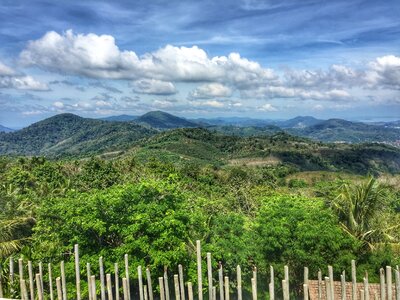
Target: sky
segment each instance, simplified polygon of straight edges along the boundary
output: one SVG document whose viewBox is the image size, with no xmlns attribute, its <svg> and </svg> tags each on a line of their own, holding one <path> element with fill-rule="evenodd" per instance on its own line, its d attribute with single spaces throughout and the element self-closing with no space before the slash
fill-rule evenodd
<svg viewBox="0 0 400 300">
<path fill-rule="evenodd" d="M 80 1 L 0 0 L 0 124 L 13 128 L 19 128 L 56 114 L 67 112 L 94 118 L 124 114 L 139 115 L 152 110 L 161 110 L 187 118 L 237 116 L 270 119 L 286 119 L 300 115 L 309 115 L 321 118 L 343 118 L 351 120 L 391 120 L 400 118 L 400 0 L 375 1 L 345 0 L 284 0 L 178 1 L 90 0 Z"/>
</svg>

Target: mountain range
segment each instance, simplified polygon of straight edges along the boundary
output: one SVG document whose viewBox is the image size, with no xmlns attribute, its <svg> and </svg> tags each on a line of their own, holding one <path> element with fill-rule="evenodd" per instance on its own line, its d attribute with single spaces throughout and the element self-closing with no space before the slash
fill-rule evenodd
<svg viewBox="0 0 400 300">
<path fill-rule="evenodd" d="M 356 143 L 376 142 L 394 145 L 399 145 L 400 131 L 395 122 L 379 124 L 368 124 L 337 119 L 321 120 L 311 117 L 298 117 L 288 120 L 260 120 L 248 118 L 188 119 L 181 118 L 161 111 L 153 111 L 140 116 L 132 116 L 126 115 L 109 117 L 104 119 L 93 119 L 80 117 L 76 115 L 65 113 L 40 121 L 20 130 L 0 133 L 0 155 L 43 155 L 51 157 L 82 157 L 95 154 L 114 153 L 120 154 L 135 149 L 140 145 L 140 149 L 147 149 L 153 142 L 145 144 L 163 137 L 168 137 L 168 142 L 158 142 L 157 147 L 153 146 L 152 151 L 161 151 L 162 146 L 175 148 L 169 154 L 174 153 L 179 156 L 179 152 L 174 151 L 179 148 L 196 153 L 205 154 L 207 159 L 215 159 L 206 153 L 218 144 L 217 140 L 230 141 L 235 140 L 241 149 L 241 154 L 222 151 L 228 156 L 237 157 L 243 154 L 250 139 L 263 141 L 261 148 L 271 151 L 271 147 L 266 145 L 267 141 L 271 142 L 271 137 L 279 136 L 283 142 L 279 144 L 282 150 L 294 151 L 294 146 L 307 152 L 315 151 L 321 153 L 320 149 L 330 147 L 336 150 L 345 149 L 353 151 L 356 147 L 350 148 L 321 144 L 317 142 Z M 178 143 L 171 143 L 170 139 L 174 137 L 177 132 L 182 135 L 192 132 L 212 137 L 212 144 L 199 143 L 196 139 L 187 140 L 183 143 L 180 137 Z M 297 141 L 295 146 L 289 142 L 294 139 Z M 307 151 L 301 145 L 310 145 Z M 257 151 L 248 155 L 255 156 Z M 400 151 L 390 147 L 391 151 Z M 203 131 L 195 131 L 199 127 Z M 280 154 L 273 157 L 283 156 Z M 275 148 L 276 153 L 280 152 Z"/>
</svg>

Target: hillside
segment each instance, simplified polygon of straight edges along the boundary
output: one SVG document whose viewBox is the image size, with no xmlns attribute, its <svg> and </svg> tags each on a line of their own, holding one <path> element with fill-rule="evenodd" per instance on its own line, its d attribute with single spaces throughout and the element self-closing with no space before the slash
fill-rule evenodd
<svg viewBox="0 0 400 300">
<path fill-rule="evenodd" d="M 282 128 L 304 128 L 316 125 L 322 122 L 324 122 L 324 120 L 317 119 L 313 117 L 309 116 L 299 116 L 288 120 L 276 122 L 275 125 L 276 125 Z"/>
<path fill-rule="evenodd" d="M 148 126 L 159 129 L 187 128 L 194 127 L 198 127 L 199 124 L 189 121 L 183 118 L 178 117 L 165 112 L 159 111 L 151 111 L 137 118 L 135 122 L 139 124 Z"/>
<path fill-rule="evenodd" d="M 367 173 L 389 172 L 393 173 L 400 172 L 400 150 L 390 146 L 375 144 L 352 145 L 348 144 L 325 144 L 294 136 L 281 132 L 269 136 L 247 137 L 242 137 L 227 135 L 199 128 L 193 129 L 179 129 L 162 133 L 143 140 L 134 148 L 133 152 L 139 159 L 148 160 L 152 158 L 163 159 L 171 162 L 192 160 L 203 164 L 226 165 L 270 165 L 283 164 L 291 166 L 299 170 L 316 170 L 345 171 L 362 174 Z"/>
<path fill-rule="evenodd" d="M 331 120 L 324 121 L 309 127 L 293 129 L 287 129 L 292 134 L 293 134 L 327 142 L 347 142 L 351 143 L 374 142 L 394 142 L 400 140 L 400 129 L 393 128 L 356 122 L 352 122 L 340 119 L 329 119 Z"/>
<path fill-rule="evenodd" d="M 15 130 L 1 125 L 0 125 L 0 132 L 12 132 Z"/>
<path fill-rule="evenodd" d="M 123 150 L 137 140 L 155 133 L 156 131 L 136 124 L 117 122 L 113 122 L 84 118 L 71 114 L 61 114 L 36 123 L 19 131 L 0 134 L 0 154 L 35 155 L 60 156 L 68 155 L 79 156 L 101 153 L 106 151 Z"/>
<path fill-rule="evenodd" d="M 135 120 L 139 117 L 138 116 L 126 115 L 119 115 L 115 116 L 111 116 L 102 118 L 100 118 L 100 120 L 109 121 L 126 122 L 130 122 Z"/>
</svg>

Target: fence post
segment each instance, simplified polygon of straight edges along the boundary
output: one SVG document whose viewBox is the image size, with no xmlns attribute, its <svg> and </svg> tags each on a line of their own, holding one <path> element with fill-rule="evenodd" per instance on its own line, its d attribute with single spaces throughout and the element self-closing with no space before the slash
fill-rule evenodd
<svg viewBox="0 0 400 300">
<path fill-rule="evenodd" d="M 386 295 L 385 278 L 385 272 L 383 268 L 380 268 L 380 296 L 382 300 L 384 300 L 386 299 Z"/>
<path fill-rule="evenodd" d="M 41 283 L 40 273 L 37 273 L 35 279 L 36 277 L 36 285 L 38 297 L 39 300 L 43 300 L 43 292 L 42 288 Z"/>
<path fill-rule="evenodd" d="M 275 284 L 274 273 L 274 269 L 272 265 L 270 265 L 270 275 L 269 292 L 270 300 L 275 300 Z"/>
<path fill-rule="evenodd" d="M 329 277 L 325 277 L 325 282 L 326 298 L 328 300 L 334 300 L 331 296 L 330 282 L 330 278 Z"/>
<path fill-rule="evenodd" d="M 66 281 L 65 270 L 65 266 L 64 261 L 61 261 L 60 265 L 61 273 L 61 278 L 62 292 L 62 296 L 63 300 L 67 300 L 67 290 Z"/>
<path fill-rule="evenodd" d="M 52 275 L 52 270 L 51 263 L 48 263 L 48 272 L 49 282 L 49 286 L 50 300 L 54 300 L 53 286 Z"/>
<path fill-rule="evenodd" d="M 125 269 L 125 275 L 127 291 L 127 296 L 128 296 L 127 300 L 130 300 L 130 290 L 129 273 L 129 267 L 128 254 L 126 254 L 124 255 Z M 125 294 L 124 297 L 125 299 Z"/>
<path fill-rule="evenodd" d="M 179 264 L 178 267 L 179 280 L 180 284 L 181 300 L 185 300 L 185 294 L 184 281 L 183 268 L 181 264 Z M 151 299 L 149 300 L 154 300 L 152 299 Z"/>
<path fill-rule="evenodd" d="M 88 294 L 89 300 L 93 299 L 92 298 L 92 294 L 91 281 L 91 267 L 90 263 L 88 263 L 86 264 L 87 274 L 88 290 Z"/>
<path fill-rule="evenodd" d="M 225 300 L 229 300 L 230 299 L 229 288 L 229 277 L 227 276 L 224 277 L 225 294 Z"/>
<path fill-rule="evenodd" d="M 3 291 L 3 287 L 2 276 L 0 276 L 0 298 L 3 298 L 4 296 Z M 0 262 L 0 274 L 2 274 L 2 266 Z M 28 300 L 27 298 L 26 300 Z"/>
<path fill-rule="evenodd" d="M 352 260 L 351 262 L 352 286 L 352 300 L 357 300 L 357 284 L 356 271 L 356 267 L 355 260 Z"/>
<path fill-rule="evenodd" d="M 34 286 L 33 271 L 32 262 L 30 261 L 28 261 L 28 269 L 29 281 L 30 299 L 33 300 L 35 299 Z"/>
<path fill-rule="evenodd" d="M 164 286 L 165 296 L 165 300 L 170 300 L 169 281 L 168 283 L 168 270 L 166 266 L 164 268 Z"/>
<path fill-rule="evenodd" d="M 198 300 L 203 300 L 202 281 L 202 276 L 201 257 L 201 247 L 200 240 L 198 240 L 196 241 L 197 263 L 197 268 L 198 286 Z"/>
<path fill-rule="evenodd" d="M 129 298 L 129 293 L 128 282 L 127 278 L 124 278 L 122 279 L 123 287 L 124 300 L 128 300 Z M 164 300 L 162 297 L 161 300 Z"/>
<path fill-rule="evenodd" d="M 346 300 L 346 284 L 345 271 L 343 271 L 341 275 L 341 298 L 342 300 Z"/>
<path fill-rule="evenodd" d="M 115 272 L 114 276 L 115 284 L 114 282 L 115 286 L 115 299 L 118 300 L 120 299 L 119 288 L 119 272 L 118 263 L 114 263 L 114 274 Z"/>
<path fill-rule="evenodd" d="M 113 300 L 112 285 L 111 274 L 106 274 L 106 284 L 107 290 L 108 300 Z"/>
<path fill-rule="evenodd" d="M 23 259 L 19 257 L 18 262 L 19 275 L 20 291 L 21 299 L 24 299 L 23 289 L 22 282 L 23 278 L 24 280 L 23 267 Z M 1 296 L 0 296 L 1 299 L 3 297 Z M 28 300 L 27 298 L 26 300 Z M 1 271 L 0 273 L 1 274 Z M 1 275 L 0 276 L 1 278 Z"/>
<path fill-rule="evenodd" d="M 76 286 L 76 292 L 77 300 L 79 300 L 81 299 L 80 282 L 80 271 L 79 252 L 79 248 L 78 244 L 75 244 L 74 247 L 75 268 Z"/>
<path fill-rule="evenodd" d="M 153 300 L 153 291 L 152 287 L 151 276 L 150 269 L 148 268 L 146 268 L 147 283 L 149 294 L 149 300 Z"/>
<path fill-rule="evenodd" d="M 64 299 L 63 298 L 62 293 L 61 281 L 60 277 L 57 277 L 56 280 L 57 295 L 57 299 L 60 300 Z"/>
<path fill-rule="evenodd" d="M 42 292 L 44 291 L 43 276 L 43 266 L 42 262 L 39 262 L 39 266 L 38 264 L 39 268 L 40 282 Z"/>
<path fill-rule="evenodd" d="M 251 278 L 252 294 L 252 300 L 257 300 L 257 287 L 256 280 L 253 276 L 253 278 Z"/>
<path fill-rule="evenodd" d="M 369 300 L 369 288 L 368 275 L 366 272 L 366 276 L 364 278 L 364 298 L 365 300 Z"/>
<path fill-rule="evenodd" d="M 322 273 L 320 269 L 318 272 L 318 300 L 322 300 Z"/>
<path fill-rule="evenodd" d="M 387 292 L 387 296 L 388 300 L 392 300 L 392 268 L 390 266 L 386 266 L 386 280 Z"/>
<path fill-rule="evenodd" d="M 213 286 L 212 281 L 212 268 L 211 253 L 209 252 L 207 252 L 207 269 L 208 281 L 208 285 L 209 299 L 212 300 L 212 290 Z"/>
<path fill-rule="evenodd" d="M 219 268 L 218 272 L 219 278 L 219 284 L 220 296 L 220 300 L 224 300 L 224 295 L 223 278 L 223 267 L 221 262 L 219 262 Z"/>
<path fill-rule="evenodd" d="M 164 278 L 163 277 L 159 277 L 158 280 L 159 280 L 160 292 L 160 300 L 165 300 L 164 281 L 163 283 Z"/>
<path fill-rule="evenodd" d="M 14 279 L 14 261 L 13 257 L 10 257 L 9 260 L 9 285 L 10 289 L 9 289 L 11 294 L 13 294 L 14 290 L 13 291 Z"/>
<path fill-rule="evenodd" d="M 334 280 L 333 271 L 333 267 L 329 265 L 328 268 L 328 273 L 330 281 L 330 283 L 331 299 L 333 300 L 335 299 L 334 286 Z"/>
<path fill-rule="evenodd" d="M 305 300 L 309 300 L 308 285 L 309 284 L 304 283 L 306 284 L 303 284 L 304 295 L 303 299 Z"/>
<path fill-rule="evenodd" d="M 239 264 L 237 267 L 237 286 L 238 300 L 242 300 L 242 283 L 241 272 L 241 268 Z"/>
<path fill-rule="evenodd" d="M 143 289 L 142 271 L 142 267 L 140 266 L 139 265 L 137 269 L 138 273 L 138 277 L 139 291 L 139 298 L 140 300 L 144 300 Z"/>
<path fill-rule="evenodd" d="M 400 300 L 400 273 L 398 265 L 395 270 L 395 277 L 396 293 L 396 300 Z"/>
<path fill-rule="evenodd" d="M 188 300 L 193 300 L 193 287 L 191 282 L 188 282 Z"/>
<path fill-rule="evenodd" d="M 180 295 L 179 280 L 179 276 L 175 274 L 174 277 L 174 282 L 175 296 L 175 300 L 180 300 Z M 213 298 L 209 299 L 212 300 L 212 299 Z"/>
</svg>

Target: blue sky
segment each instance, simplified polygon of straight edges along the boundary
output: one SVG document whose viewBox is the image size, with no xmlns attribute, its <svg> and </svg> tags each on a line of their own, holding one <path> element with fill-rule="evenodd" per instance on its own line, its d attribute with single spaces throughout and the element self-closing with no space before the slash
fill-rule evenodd
<svg viewBox="0 0 400 300">
<path fill-rule="evenodd" d="M 288 118 L 300 115 L 311 115 L 322 118 L 340 117 L 350 119 L 400 119 L 400 2 L 396 0 L 382 1 L 306 1 L 293 0 L 273 1 L 242 0 L 238 1 L 36 1 L 1 0 L 0 8 L 0 124 L 12 127 L 20 127 L 58 113 L 70 112 L 89 117 L 100 117 L 119 114 L 141 114 L 150 110 L 162 110 L 186 117 L 240 116 L 262 118 Z"/>
</svg>

